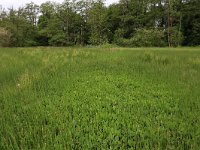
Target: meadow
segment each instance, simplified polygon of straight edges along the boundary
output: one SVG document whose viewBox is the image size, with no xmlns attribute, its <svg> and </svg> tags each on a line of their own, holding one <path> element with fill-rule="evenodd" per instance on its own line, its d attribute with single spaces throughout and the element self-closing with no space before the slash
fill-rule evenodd
<svg viewBox="0 0 200 150">
<path fill-rule="evenodd" d="M 73 149 L 165 149 L 192 149 L 196 150 L 200 148 L 200 48 L 100 48 L 58 48 L 38 47 L 36 48 L 0 48 L 0 149 L 4 150 L 21 149 L 64 149 L 68 150 Z"/>
</svg>

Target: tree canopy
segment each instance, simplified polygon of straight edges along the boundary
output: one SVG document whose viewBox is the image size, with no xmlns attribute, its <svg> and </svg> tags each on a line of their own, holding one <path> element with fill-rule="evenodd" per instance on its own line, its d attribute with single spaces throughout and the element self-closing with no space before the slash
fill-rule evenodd
<svg viewBox="0 0 200 150">
<path fill-rule="evenodd" d="M 50 2 L 46 2 L 38 6 L 32 2 L 27 4 L 23 7 L 17 9 L 11 8 L 4 9 L 0 6 L 0 38 L 1 46 L 62 46 L 85 45 L 99 45 L 107 43 L 116 44 L 120 46 L 136 47 L 141 46 L 156 46 L 160 47 L 165 46 L 195 46 L 200 45 L 200 0 L 122 0 L 109 6 L 105 5 L 104 1 L 100 0 L 66 0 L 62 3 Z"/>
</svg>

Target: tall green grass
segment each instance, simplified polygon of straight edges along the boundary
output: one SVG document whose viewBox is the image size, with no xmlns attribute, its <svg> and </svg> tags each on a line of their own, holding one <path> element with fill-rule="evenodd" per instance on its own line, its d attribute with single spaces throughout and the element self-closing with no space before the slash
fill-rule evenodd
<svg viewBox="0 0 200 150">
<path fill-rule="evenodd" d="M 173 49 L 161 48 L 141 48 L 137 49 L 115 48 L 39 48 L 0 48 L 0 149 L 98 149 L 198 149 L 200 144 L 200 53 L 200 48 L 177 48 Z"/>
</svg>

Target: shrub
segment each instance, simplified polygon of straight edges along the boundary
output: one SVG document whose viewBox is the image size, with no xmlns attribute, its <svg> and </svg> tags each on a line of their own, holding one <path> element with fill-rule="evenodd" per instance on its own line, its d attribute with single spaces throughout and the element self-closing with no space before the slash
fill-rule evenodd
<svg viewBox="0 0 200 150">
<path fill-rule="evenodd" d="M 11 33 L 7 30 L 4 28 L 0 27 L 0 45 L 1 47 L 5 47 L 10 45 L 11 37 Z"/>
<path fill-rule="evenodd" d="M 120 39 L 116 40 L 116 44 L 120 45 L 118 46 L 135 47 L 160 47 L 168 45 L 164 35 L 164 31 L 156 29 L 138 29 L 135 33 L 133 37 L 129 39 L 118 38 Z"/>
<path fill-rule="evenodd" d="M 181 32 L 175 27 L 171 29 L 172 35 L 172 46 L 180 46 L 183 42 L 184 39 L 183 36 L 182 32 Z"/>
<path fill-rule="evenodd" d="M 107 43 L 108 43 L 108 39 L 107 36 L 102 34 L 102 35 L 98 33 L 94 33 L 96 32 L 92 33 L 90 37 L 89 42 L 94 45 L 101 45 Z"/>
<path fill-rule="evenodd" d="M 64 34 L 57 34 L 59 35 L 54 35 L 49 41 L 49 45 L 54 46 L 71 46 L 75 44 L 71 42 L 67 42 L 67 40 Z"/>
<path fill-rule="evenodd" d="M 119 39 L 115 39 L 115 44 L 119 46 L 126 47 L 136 47 L 132 45 L 129 39 L 121 38 L 117 38 Z"/>
</svg>

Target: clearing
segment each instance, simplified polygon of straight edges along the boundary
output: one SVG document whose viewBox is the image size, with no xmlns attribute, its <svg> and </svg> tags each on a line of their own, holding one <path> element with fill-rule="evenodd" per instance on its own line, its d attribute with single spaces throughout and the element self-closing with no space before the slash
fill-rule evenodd
<svg viewBox="0 0 200 150">
<path fill-rule="evenodd" d="M 200 144 L 200 52 L 200 48 L 137 48 L 133 49 L 121 48 L 44 48 L 0 48 L 0 149 L 113 149 L 198 149 Z"/>
</svg>

